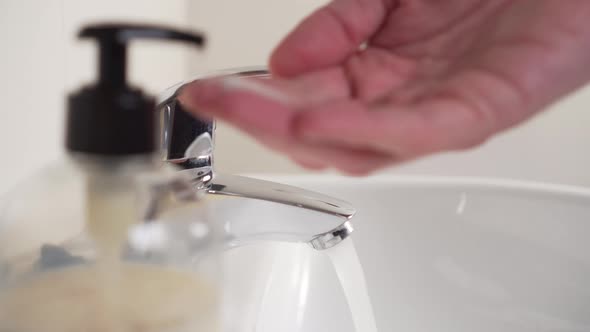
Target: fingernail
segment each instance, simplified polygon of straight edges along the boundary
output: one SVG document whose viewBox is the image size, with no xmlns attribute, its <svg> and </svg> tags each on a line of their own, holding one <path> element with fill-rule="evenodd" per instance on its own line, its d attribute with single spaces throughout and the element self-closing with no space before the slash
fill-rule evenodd
<svg viewBox="0 0 590 332">
<path fill-rule="evenodd" d="M 209 107 L 217 102 L 223 95 L 223 88 L 219 81 L 213 79 L 211 80 L 193 82 L 183 88 L 178 98 L 179 102 L 186 107 L 194 109 L 195 108 Z"/>
<path fill-rule="evenodd" d="M 296 99 L 277 88 L 256 81 L 251 79 L 233 76 L 228 76 L 221 78 L 217 78 L 194 82 L 184 87 L 178 98 L 181 104 L 193 109 L 213 109 L 231 92 L 241 91 L 255 94 L 262 97 L 290 106 L 294 105 Z"/>
<path fill-rule="evenodd" d="M 283 91 L 268 85 L 258 82 L 254 80 L 235 76 L 227 76 L 222 81 L 223 86 L 226 91 L 235 91 L 237 90 L 250 92 L 266 98 L 270 99 L 286 105 L 290 105 L 294 102 L 293 98 Z"/>
<path fill-rule="evenodd" d="M 320 136 L 316 131 L 310 130 L 306 124 L 308 120 L 305 117 L 305 113 L 301 113 L 301 115 L 294 117 L 291 126 L 291 130 L 294 135 L 298 138 L 302 140 L 307 142 L 312 143 L 316 142 L 320 140 Z"/>
<path fill-rule="evenodd" d="M 304 130 L 299 130 L 296 134 L 300 139 L 306 142 L 311 143 L 317 143 L 321 141 L 322 141 L 322 137 L 315 132 L 308 131 Z"/>
</svg>

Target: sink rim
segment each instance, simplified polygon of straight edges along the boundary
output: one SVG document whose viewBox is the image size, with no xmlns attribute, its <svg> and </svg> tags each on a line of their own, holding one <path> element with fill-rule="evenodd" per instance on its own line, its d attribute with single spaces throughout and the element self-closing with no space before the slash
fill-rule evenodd
<svg viewBox="0 0 590 332">
<path fill-rule="evenodd" d="M 384 174 L 362 177 L 353 177 L 330 174 L 271 174 L 252 173 L 243 175 L 270 181 L 279 182 L 303 187 L 309 184 L 318 185 L 318 184 L 333 185 L 351 184 L 360 185 L 404 185 L 441 188 L 462 188 L 485 189 L 500 191 L 517 191 L 523 193 L 537 193 L 581 197 L 590 199 L 590 187 L 575 185 L 528 180 L 493 177 L 459 176 L 417 175 L 406 175 Z"/>
</svg>

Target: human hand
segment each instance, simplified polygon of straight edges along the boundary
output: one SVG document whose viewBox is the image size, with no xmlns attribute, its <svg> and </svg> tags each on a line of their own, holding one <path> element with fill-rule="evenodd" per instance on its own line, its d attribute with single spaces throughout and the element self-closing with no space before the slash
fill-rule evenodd
<svg viewBox="0 0 590 332">
<path fill-rule="evenodd" d="M 441 151 L 466 149 L 480 144 L 492 135 L 519 123 L 588 81 L 590 76 L 590 4 L 589 0 L 335 0 L 306 19 L 277 47 L 270 60 L 273 79 L 215 79 L 196 82 L 184 89 L 181 100 L 196 116 L 218 118 L 243 130 L 267 146 L 285 153 L 304 166 L 317 169 L 332 167 L 349 174 L 365 174 L 390 165 Z"/>
</svg>

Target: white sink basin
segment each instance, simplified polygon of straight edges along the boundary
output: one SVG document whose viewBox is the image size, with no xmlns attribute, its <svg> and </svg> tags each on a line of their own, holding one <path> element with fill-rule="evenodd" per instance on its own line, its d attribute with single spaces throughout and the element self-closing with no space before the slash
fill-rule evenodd
<svg viewBox="0 0 590 332">
<path fill-rule="evenodd" d="M 265 178 L 306 188 L 347 200 L 359 210 L 353 221 L 355 231 L 352 237 L 364 268 L 379 332 L 497 332 L 590 331 L 590 190 L 582 188 L 502 181 L 460 179 L 379 177 L 367 179 L 349 179 L 307 176 Z M 262 332 L 279 331 L 354 331 L 348 307 L 333 269 L 326 256 L 306 246 L 273 243 L 240 248 L 228 253 L 230 289 L 236 297 L 247 298 L 250 304 L 233 308 L 243 316 L 235 322 L 245 330 Z M 278 218 L 291 218 L 291 208 L 278 209 L 261 209 L 261 214 L 273 214 Z"/>
</svg>

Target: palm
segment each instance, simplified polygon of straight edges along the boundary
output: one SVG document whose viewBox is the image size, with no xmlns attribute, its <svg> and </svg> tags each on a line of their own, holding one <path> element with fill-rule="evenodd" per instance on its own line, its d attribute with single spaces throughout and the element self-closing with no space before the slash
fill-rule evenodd
<svg viewBox="0 0 590 332">
<path fill-rule="evenodd" d="M 348 172 L 361 173 L 437 151 L 466 148 L 480 143 L 493 133 L 516 124 L 564 94 L 583 84 L 590 76 L 583 63 L 590 54 L 590 45 L 586 36 L 590 26 L 586 22 L 590 9 L 588 0 L 493 0 L 399 0 L 338 0 L 308 19 L 277 49 L 271 61 L 271 67 L 280 79 L 265 83 L 297 97 L 297 106 L 288 107 L 257 102 L 258 113 L 246 112 L 247 102 L 242 104 L 242 112 L 236 112 L 226 119 L 248 131 L 267 145 L 285 152 L 305 165 L 322 167 L 333 166 Z M 355 47 L 362 42 L 367 42 L 367 48 L 360 52 Z M 261 118 L 267 119 L 266 126 L 257 124 Z M 305 110 L 293 113 L 292 107 Z"/>
<path fill-rule="evenodd" d="M 560 48 L 575 36 L 576 30 L 575 17 L 579 6 L 552 0 L 491 1 L 479 0 L 444 2 L 433 0 L 407 1 L 413 6 L 401 6 L 388 15 L 387 23 L 371 40 L 371 45 L 366 51 L 345 61 L 343 68 L 350 73 L 352 92 L 356 97 L 369 102 L 384 101 L 406 106 L 429 102 L 428 107 L 446 104 L 450 111 L 470 113 L 464 115 L 487 124 L 487 131 L 480 131 L 478 135 L 467 135 L 477 141 L 494 132 L 511 125 L 528 116 L 533 107 L 546 103 L 562 91 L 548 92 L 532 101 L 530 94 L 538 88 L 542 88 L 553 64 L 566 62 L 580 52 L 567 52 Z M 575 71 L 560 74 L 567 77 L 560 90 L 568 88 L 568 81 L 576 81 Z M 371 68 L 387 69 L 386 74 L 371 73 Z M 388 68 L 373 63 L 389 63 Z"/>
</svg>

